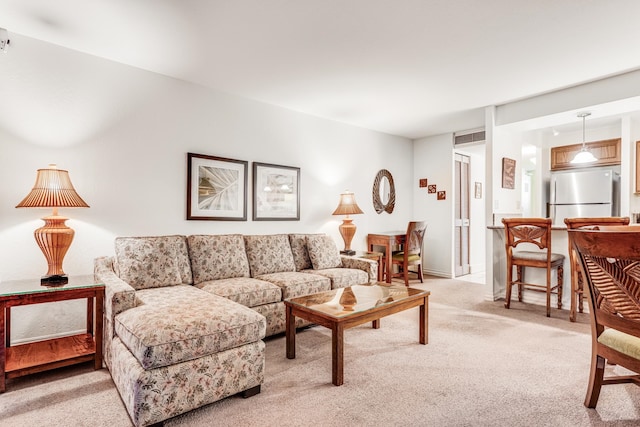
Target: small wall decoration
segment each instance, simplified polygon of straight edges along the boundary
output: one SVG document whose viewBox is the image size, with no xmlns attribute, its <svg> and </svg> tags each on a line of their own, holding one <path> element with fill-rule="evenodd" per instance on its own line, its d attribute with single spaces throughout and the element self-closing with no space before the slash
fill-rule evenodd
<svg viewBox="0 0 640 427">
<path fill-rule="evenodd" d="M 446 198 L 446 191 L 438 191 L 437 194 L 437 200 L 445 200 Z"/>
<path fill-rule="evenodd" d="M 437 191 L 436 186 L 435 184 L 431 184 L 429 185 L 428 186 L 428 193 L 436 193 Z"/>
<path fill-rule="evenodd" d="M 300 168 L 253 162 L 253 221 L 268 220 L 300 220 L 300 199 L 299 194 Z"/>
<path fill-rule="evenodd" d="M 481 199 L 482 197 L 482 183 L 480 182 L 475 182 L 475 188 L 474 197 L 477 199 Z"/>
<path fill-rule="evenodd" d="M 427 187 L 428 181 L 425 177 L 424 179 L 419 179 L 419 187 L 422 188 Z"/>
<path fill-rule="evenodd" d="M 506 158 L 502 158 L 502 188 L 513 189 L 515 188 L 515 177 L 516 161 L 512 159 Z"/>
<path fill-rule="evenodd" d="M 188 153 L 187 175 L 187 220 L 230 220 L 245 221 L 247 217 L 247 194 L 248 162 L 244 161 L 199 154 Z"/>
</svg>

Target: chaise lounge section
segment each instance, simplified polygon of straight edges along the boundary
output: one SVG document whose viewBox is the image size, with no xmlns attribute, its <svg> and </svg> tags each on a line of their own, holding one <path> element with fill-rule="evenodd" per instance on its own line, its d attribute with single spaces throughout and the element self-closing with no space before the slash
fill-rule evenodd
<svg viewBox="0 0 640 427">
<path fill-rule="evenodd" d="M 284 299 L 373 281 L 377 275 L 377 262 L 366 259 L 340 256 L 334 242 L 329 236 L 318 234 L 157 236 L 153 237 L 120 237 L 115 240 L 115 256 L 95 259 L 95 278 L 106 286 L 104 358 L 123 401 L 136 427 L 150 425 L 241 392 L 246 397 L 258 393 L 264 380 L 264 337 L 285 332 Z M 301 320 L 296 326 L 306 325 Z"/>
</svg>

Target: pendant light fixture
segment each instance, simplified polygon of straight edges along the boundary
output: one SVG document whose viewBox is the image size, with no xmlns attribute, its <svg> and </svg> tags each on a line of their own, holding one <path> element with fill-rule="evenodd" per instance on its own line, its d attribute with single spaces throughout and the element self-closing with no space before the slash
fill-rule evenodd
<svg viewBox="0 0 640 427">
<path fill-rule="evenodd" d="M 581 118 L 582 118 L 583 122 L 582 127 L 583 132 L 582 143 L 582 147 L 581 149 L 570 162 L 572 164 L 581 164 L 590 163 L 594 162 L 598 160 L 591 152 L 586 146 L 585 131 L 585 122 L 586 118 L 592 114 L 589 112 L 581 112 L 576 115 Z"/>
</svg>

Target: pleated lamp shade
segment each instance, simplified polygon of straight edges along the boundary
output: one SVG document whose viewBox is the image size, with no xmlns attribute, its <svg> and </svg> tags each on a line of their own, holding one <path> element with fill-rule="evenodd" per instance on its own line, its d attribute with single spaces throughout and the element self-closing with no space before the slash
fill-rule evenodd
<svg viewBox="0 0 640 427">
<path fill-rule="evenodd" d="M 16 207 L 18 208 L 25 207 L 90 207 L 77 193 L 70 180 L 68 171 L 56 168 L 54 164 L 46 169 L 38 169 L 37 174 L 36 181 L 32 190 Z"/>
</svg>

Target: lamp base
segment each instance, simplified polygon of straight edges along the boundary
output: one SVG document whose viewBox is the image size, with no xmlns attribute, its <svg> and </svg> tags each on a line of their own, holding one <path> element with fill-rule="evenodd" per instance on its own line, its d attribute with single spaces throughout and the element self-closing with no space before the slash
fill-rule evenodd
<svg viewBox="0 0 640 427">
<path fill-rule="evenodd" d="M 340 254 L 352 256 L 353 254 L 354 256 L 356 252 L 353 250 L 342 250 L 341 249 Z"/>
<path fill-rule="evenodd" d="M 56 275 L 42 276 L 41 279 L 41 285 L 44 286 L 54 287 L 59 286 L 63 286 L 67 284 L 68 284 L 68 277 L 65 273 L 65 275 Z"/>
</svg>

